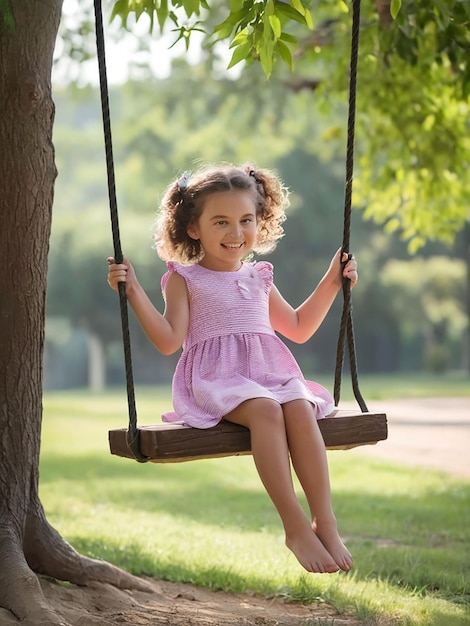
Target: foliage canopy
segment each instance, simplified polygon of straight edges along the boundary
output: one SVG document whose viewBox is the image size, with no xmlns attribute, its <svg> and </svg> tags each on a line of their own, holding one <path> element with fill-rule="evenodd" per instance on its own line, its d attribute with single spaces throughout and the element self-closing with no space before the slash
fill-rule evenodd
<svg viewBox="0 0 470 626">
<path fill-rule="evenodd" d="M 384 0 L 362 5 L 357 132 L 358 169 L 355 203 L 366 208 L 365 216 L 385 225 L 387 232 L 399 231 L 414 252 L 428 240 L 437 239 L 450 242 L 469 218 L 470 184 L 468 173 L 470 162 L 470 3 L 459 0 L 420 0 L 404 3 L 399 0 Z M 206 47 L 227 39 L 231 50 L 228 68 L 243 62 L 247 67 L 259 61 L 266 76 L 299 90 L 303 85 L 317 90 L 317 98 L 330 106 L 339 99 L 345 102 L 349 56 L 350 3 L 343 0 L 312 1 L 292 0 L 232 0 L 228 3 L 199 0 L 119 0 L 114 4 L 113 18 L 119 17 L 127 28 L 131 14 L 138 20 L 146 14 L 151 32 L 158 25 L 161 32 L 169 22 L 173 25 L 177 41 L 184 40 L 187 48 L 193 31 L 206 31 Z"/>
</svg>

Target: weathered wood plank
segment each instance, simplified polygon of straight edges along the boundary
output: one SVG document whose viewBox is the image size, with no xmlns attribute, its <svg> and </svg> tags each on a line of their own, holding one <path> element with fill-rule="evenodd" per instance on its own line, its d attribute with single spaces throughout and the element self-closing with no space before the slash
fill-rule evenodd
<svg viewBox="0 0 470 626">
<path fill-rule="evenodd" d="M 139 427 L 141 452 L 152 462 L 159 463 L 179 462 L 199 459 L 251 454 L 250 434 L 247 428 L 231 423 L 223 421 L 215 427 L 208 429 L 197 429 L 171 424 L 159 424 Z M 339 410 L 332 416 L 318 422 L 327 449 L 347 449 L 361 445 L 374 444 L 387 438 L 387 419 L 385 414 L 367 413 Z M 111 453 L 125 458 L 134 458 L 128 446 L 126 437 L 127 429 L 109 430 L 109 443 Z"/>
</svg>

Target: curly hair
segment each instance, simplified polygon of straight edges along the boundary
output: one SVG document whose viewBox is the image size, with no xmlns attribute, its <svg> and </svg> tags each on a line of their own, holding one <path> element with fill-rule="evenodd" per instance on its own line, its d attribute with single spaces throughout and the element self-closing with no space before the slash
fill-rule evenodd
<svg viewBox="0 0 470 626">
<path fill-rule="evenodd" d="M 263 169 L 255 169 L 251 164 L 241 166 L 227 165 L 205 166 L 189 177 L 183 177 L 170 184 L 164 193 L 157 218 L 154 236 L 155 246 L 160 257 L 164 260 L 172 260 L 184 264 L 191 264 L 200 260 L 205 255 L 199 240 L 192 239 L 187 232 L 188 227 L 198 220 L 203 211 L 205 199 L 211 194 L 217 192 L 246 191 L 251 194 L 256 205 L 257 225 L 257 234 L 253 252 L 258 253 L 266 253 L 273 250 L 284 233 L 281 225 L 285 218 L 285 210 L 289 204 L 288 196 L 289 192 L 274 172 Z"/>
</svg>

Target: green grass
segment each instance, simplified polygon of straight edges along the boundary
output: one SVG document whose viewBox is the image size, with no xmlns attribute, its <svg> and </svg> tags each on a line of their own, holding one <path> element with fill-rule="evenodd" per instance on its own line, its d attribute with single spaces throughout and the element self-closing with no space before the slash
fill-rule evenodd
<svg viewBox="0 0 470 626">
<path fill-rule="evenodd" d="M 431 374 L 426 372 L 374 375 L 359 376 L 359 384 L 361 392 L 365 400 L 381 400 L 395 398 L 454 397 L 470 397 L 470 378 L 467 372 L 462 371 L 437 374 Z M 354 400 L 349 374 L 344 373 L 342 378 L 341 393 L 341 400 Z M 311 379 L 316 380 L 331 390 L 333 389 L 334 377 L 319 377 L 312 374 Z"/>
<path fill-rule="evenodd" d="M 45 396 L 40 485 L 40 495 L 50 522 L 77 550 L 90 556 L 107 560 L 134 573 L 232 591 L 249 591 L 265 595 L 281 595 L 296 602 L 329 603 L 340 613 L 353 613 L 367 624 L 433 626 L 462 626 L 470 624 L 470 506 L 470 483 L 440 473 L 407 468 L 342 452 L 329 452 L 335 509 L 342 534 L 356 559 L 353 574 L 307 575 L 283 544 L 282 530 L 277 514 L 261 486 L 250 456 L 167 465 L 141 464 L 111 456 L 107 449 L 107 429 L 127 425 L 125 391 L 95 395 L 85 392 L 50 393 Z M 141 423 L 155 422 L 169 405 L 168 389 L 137 389 L 137 404 Z M 414 388 L 409 377 L 389 384 L 388 389 Z M 426 395 L 441 395 L 435 380 Z M 416 386 L 426 385 L 423 378 Z M 447 389 L 447 381 L 439 382 Z"/>
</svg>

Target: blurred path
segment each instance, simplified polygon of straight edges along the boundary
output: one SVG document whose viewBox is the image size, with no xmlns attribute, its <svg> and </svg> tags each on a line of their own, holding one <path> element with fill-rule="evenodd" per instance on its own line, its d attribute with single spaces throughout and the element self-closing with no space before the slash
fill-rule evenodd
<svg viewBox="0 0 470 626">
<path fill-rule="evenodd" d="M 400 462 L 412 466 L 427 467 L 444 471 L 453 475 L 470 479 L 470 398 L 424 398 L 422 399 L 401 399 L 385 401 L 366 401 L 370 412 L 386 412 L 388 419 L 388 439 L 373 446 L 362 446 L 349 451 L 349 453 Z M 341 408 L 357 408 L 356 402 L 343 402 Z"/>
</svg>

